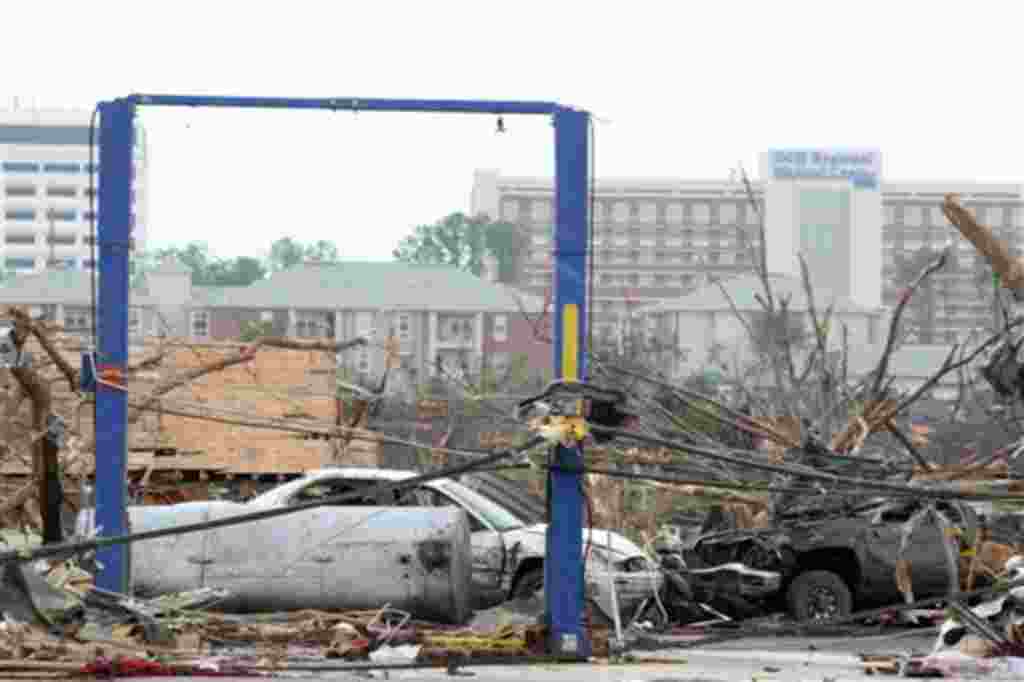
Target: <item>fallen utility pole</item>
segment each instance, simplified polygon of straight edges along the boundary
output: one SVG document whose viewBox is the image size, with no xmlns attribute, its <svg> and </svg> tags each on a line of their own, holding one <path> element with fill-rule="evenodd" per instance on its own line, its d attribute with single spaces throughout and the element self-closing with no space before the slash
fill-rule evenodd
<svg viewBox="0 0 1024 682">
<path fill-rule="evenodd" d="M 136 542 L 244 524 L 326 506 L 336 506 L 366 498 L 368 494 L 377 497 L 414 487 L 437 479 L 464 474 L 522 454 L 547 441 L 538 435 L 519 447 L 500 451 L 472 462 L 448 467 L 399 481 L 381 483 L 368 490 L 355 491 L 285 507 L 262 510 L 211 521 L 189 524 L 124 535 L 99 537 L 87 540 L 41 546 L 37 548 L 0 552 L 0 564 L 11 562 L 23 563 L 46 558 L 64 558 L 109 547 L 126 545 Z"/>
</svg>

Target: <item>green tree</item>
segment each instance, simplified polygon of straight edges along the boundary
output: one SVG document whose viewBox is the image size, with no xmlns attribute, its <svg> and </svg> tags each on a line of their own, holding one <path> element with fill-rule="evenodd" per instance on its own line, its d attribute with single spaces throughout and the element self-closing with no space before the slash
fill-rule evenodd
<svg viewBox="0 0 1024 682">
<path fill-rule="evenodd" d="M 487 249 L 495 258 L 498 264 L 498 281 L 508 284 L 513 284 L 519 281 L 523 262 L 529 243 L 528 237 L 514 224 L 502 222 L 487 223 L 485 235 L 485 242 Z"/>
<path fill-rule="evenodd" d="M 340 257 L 338 247 L 334 242 L 325 240 L 319 240 L 305 247 L 305 253 L 307 258 L 329 263 L 336 263 L 340 261 Z"/>
<path fill-rule="evenodd" d="M 263 262 L 256 258 L 244 256 L 231 259 L 215 260 L 209 265 L 203 278 L 207 286 L 247 286 L 266 277 L 267 269 Z"/>
<path fill-rule="evenodd" d="M 341 261 L 338 247 L 333 241 L 325 240 L 318 240 L 309 244 L 305 244 L 291 236 L 286 236 L 278 239 L 271 245 L 270 253 L 267 265 L 272 272 L 281 271 L 299 265 L 308 259 L 329 263 L 336 263 Z"/>
<path fill-rule="evenodd" d="M 483 272 L 484 256 L 489 253 L 498 261 L 498 281 L 509 283 L 516 282 L 526 247 L 526 238 L 516 226 L 508 223 L 493 222 L 485 216 L 471 217 L 457 211 L 432 224 L 416 226 L 412 234 L 404 237 L 393 251 L 393 257 L 399 261 L 410 263 L 453 266 L 480 276 Z"/>
<path fill-rule="evenodd" d="M 191 272 L 192 283 L 197 286 L 246 286 L 265 277 L 267 268 L 259 259 L 245 256 L 225 259 L 213 257 L 206 242 L 191 242 L 183 246 L 170 246 L 134 255 L 131 262 L 131 277 L 133 285 L 137 285 L 167 257 L 173 256 Z"/>
<path fill-rule="evenodd" d="M 275 272 L 287 269 L 293 267 L 302 263 L 305 257 L 306 250 L 301 243 L 291 236 L 286 236 L 276 240 L 271 246 L 268 264 L 271 271 Z"/>
</svg>

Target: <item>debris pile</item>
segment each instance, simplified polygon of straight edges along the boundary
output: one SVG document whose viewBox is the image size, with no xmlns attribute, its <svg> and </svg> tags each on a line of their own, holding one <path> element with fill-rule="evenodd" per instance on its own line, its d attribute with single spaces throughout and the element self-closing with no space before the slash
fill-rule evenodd
<svg viewBox="0 0 1024 682">
<path fill-rule="evenodd" d="M 69 581 L 70 567 L 59 573 L 42 560 L 32 564 L 6 563 L 7 571 L 0 594 L 0 673 L 76 673 L 99 676 L 215 673 L 246 675 L 359 662 L 376 665 L 399 663 L 452 666 L 495 659 L 521 659 L 545 654 L 545 627 L 539 623 L 543 600 L 539 597 L 515 601 L 481 612 L 465 626 L 445 626 L 413 619 L 409 613 L 386 606 L 376 610 L 337 612 L 309 610 L 278 613 L 234 614 L 219 612 L 216 607 L 230 596 L 225 590 L 205 589 L 147 599 L 130 598 Z M 595 656 L 607 655 L 608 630 L 596 626 L 592 632 Z"/>
</svg>

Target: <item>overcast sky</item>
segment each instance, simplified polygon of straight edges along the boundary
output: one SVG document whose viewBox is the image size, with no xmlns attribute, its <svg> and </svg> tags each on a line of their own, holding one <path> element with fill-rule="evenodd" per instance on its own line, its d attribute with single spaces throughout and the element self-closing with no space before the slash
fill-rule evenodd
<svg viewBox="0 0 1024 682">
<path fill-rule="evenodd" d="M 4 4 L 0 95 L 47 104 L 90 107 L 98 100 L 137 92 L 210 94 L 555 100 L 589 109 L 599 118 L 596 145 L 597 176 L 725 178 L 740 161 L 754 170 L 758 152 L 776 146 L 868 146 L 882 149 L 885 175 L 890 180 L 947 180 L 1018 181 L 1023 177 L 1020 36 L 1024 7 L 1010 0 L 951 4 L 913 1 L 721 2 L 470 1 L 398 2 L 97 2 L 53 1 Z M 552 174 L 552 129 L 542 119 L 508 118 L 506 134 L 498 136 L 492 117 L 244 111 L 143 110 L 152 156 L 150 235 L 157 244 L 205 239 L 219 256 L 260 254 L 278 235 L 335 240 L 347 259 L 388 259 L 395 243 L 416 224 L 468 207 L 474 168 L 497 168 L 508 174 Z"/>
</svg>

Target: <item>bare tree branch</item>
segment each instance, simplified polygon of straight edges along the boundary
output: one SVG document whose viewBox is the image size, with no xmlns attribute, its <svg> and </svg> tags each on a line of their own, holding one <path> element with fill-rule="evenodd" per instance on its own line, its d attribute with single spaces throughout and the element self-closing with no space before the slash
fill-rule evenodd
<svg viewBox="0 0 1024 682">
<path fill-rule="evenodd" d="M 901 318 L 908 303 L 923 281 L 945 265 L 949 254 L 948 248 L 942 252 L 938 258 L 922 270 L 902 295 L 892 316 L 885 347 L 874 374 L 874 382 L 871 389 L 871 394 L 876 398 L 880 398 L 882 384 L 887 375 L 890 359 L 896 347 L 896 340 L 899 334 Z"/>
</svg>

